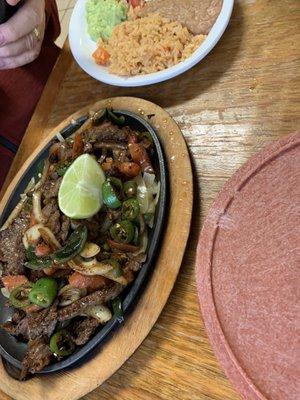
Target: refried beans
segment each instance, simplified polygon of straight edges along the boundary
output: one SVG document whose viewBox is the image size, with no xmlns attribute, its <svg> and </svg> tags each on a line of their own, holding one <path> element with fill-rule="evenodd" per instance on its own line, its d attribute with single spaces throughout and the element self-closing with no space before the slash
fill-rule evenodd
<svg viewBox="0 0 300 400">
<path fill-rule="evenodd" d="M 142 17 L 152 13 L 157 13 L 173 21 L 177 21 L 188 28 L 189 31 L 195 35 L 202 34 L 207 35 L 215 22 L 221 10 L 222 6 L 223 0 L 152 0 L 147 2 L 144 6 L 137 9 L 135 11 L 136 16 Z"/>
</svg>

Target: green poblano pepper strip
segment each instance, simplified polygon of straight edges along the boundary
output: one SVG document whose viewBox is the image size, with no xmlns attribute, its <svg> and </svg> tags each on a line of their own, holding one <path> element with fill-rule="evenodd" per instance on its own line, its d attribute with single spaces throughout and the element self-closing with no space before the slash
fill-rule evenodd
<svg viewBox="0 0 300 400">
<path fill-rule="evenodd" d="M 85 225 L 81 225 L 73 231 L 65 245 L 65 246 L 53 253 L 51 257 L 57 264 L 64 263 L 72 259 L 81 252 L 87 240 L 87 229 Z"/>
<path fill-rule="evenodd" d="M 42 270 L 42 269 L 50 267 L 52 265 L 52 261 L 50 257 L 48 256 L 44 256 L 46 257 L 42 257 L 34 259 L 33 259 L 25 263 L 25 267 L 26 267 L 33 270 Z"/>
<path fill-rule="evenodd" d="M 115 124 L 119 126 L 123 126 L 125 123 L 125 119 L 124 115 L 118 116 L 111 110 L 107 109 L 107 116 L 110 121 Z"/>
</svg>

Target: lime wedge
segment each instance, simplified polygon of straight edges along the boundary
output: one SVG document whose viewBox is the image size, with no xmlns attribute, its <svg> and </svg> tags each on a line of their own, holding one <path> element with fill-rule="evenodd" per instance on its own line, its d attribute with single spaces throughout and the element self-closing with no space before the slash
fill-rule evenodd
<svg viewBox="0 0 300 400">
<path fill-rule="evenodd" d="M 63 179 L 59 189 L 58 198 L 59 209 L 67 216 L 74 219 L 83 219 L 91 217 L 99 211 L 103 203 L 102 198 L 102 185 L 105 180 L 105 176 L 103 171 L 95 159 L 90 154 L 83 154 L 74 161 L 67 170 L 63 177 Z"/>
</svg>

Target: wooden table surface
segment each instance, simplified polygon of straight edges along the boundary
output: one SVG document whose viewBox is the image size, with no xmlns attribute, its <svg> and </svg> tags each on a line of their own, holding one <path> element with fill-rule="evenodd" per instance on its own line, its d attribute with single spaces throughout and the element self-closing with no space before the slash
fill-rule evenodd
<svg viewBox="0 0 300 400">
<path fill-rule="evenodd" d="M 127 95 L 145 98 L 162 106 L 172 115 L 181 128 L 189 147 L 194 169 L 195 185 L 194 213 L 190 238 L 179 277 L 167 305 L 152 331 L 142 345 L 117 373 L 95 391 L 85 396 L 85 400 L 107 399 L 114 400 L 202 400 L 206 399 L 223 400 L 235 400 L 240 398 L 227 379 L 213 353 L 207 337 L 198 306 L 194 275 L 195 251 L 201 226 L 209 207 L 224 183 L 249 157 L 268 143 L 300 127 L 300 4 L 299 0 L 240 0 L 235 3 L 232 19 L 223 37 L 213 51 L 198 65 L 183 75 L 165 83 L 143 88 L 116 88 L 97 82 L 81 71 L 72 58 L 67 43 L 50 78 L 27 131 L 9 175 L 9 181 L 41 139 L 56 125 L 67 116 L 87 104 L 106 97 Z M 0 393 L 0 400 L 9 399 L 6 395 Z"/>
</svg>

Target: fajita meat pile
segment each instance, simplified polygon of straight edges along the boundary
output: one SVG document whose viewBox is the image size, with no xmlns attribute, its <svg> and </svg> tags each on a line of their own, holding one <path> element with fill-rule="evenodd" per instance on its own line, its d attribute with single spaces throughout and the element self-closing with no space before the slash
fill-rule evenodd
<svg viewBox="0 0 300 400">
<path fill-rule="evenodd" d="M 75 132 L 65 140 L 60 134 L 49 150 L 49 158 L 44 161 L 36 178 L 32 178 L 19 203 L 0 230 L 0 261 L 2 292 L 8 299 L 7 306 L 14 308 L 13 318 L 0 327 L 23 341 L 28 342 L 27 352 L 23 360 L 21 380 L 41 370 L 47 365 L 70 355 L 80 346 L 84 345 L 98 330 L 112 318 L 122 316 L 122 292 L 135 278 L 147 256 L 148 231 L 153 228 L 155 209 L 159 196 L 159 184 L 153 166 L 154 147 L 150 133 L 134 131 L 126 125 L 124 116 L 118 116 L 111 110 L 92 112 L 81 127 L 74 126 Z"/>
</svg>

